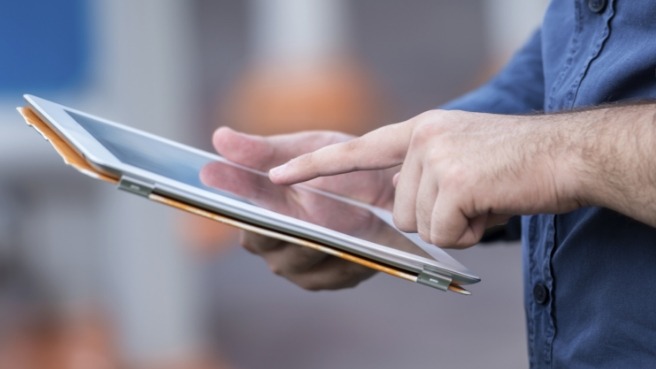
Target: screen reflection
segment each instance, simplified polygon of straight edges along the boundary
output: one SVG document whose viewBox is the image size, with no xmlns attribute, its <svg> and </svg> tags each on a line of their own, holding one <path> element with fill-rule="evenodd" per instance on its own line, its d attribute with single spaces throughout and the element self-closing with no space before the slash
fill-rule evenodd
<svg viewBox="0 0 656 369">
<path fill-rule="evenodd" d="M 282 186 L 273 184 L 265 173 L 251 170 L 227 161 L 214 155 L 173 145 L 138 132 L 126 130 L 68 110 L 69 115 L 74 119 L 112 154 L 123 163 L 195 188 L 199 190 L 228 197 L 241 202 L 252 204 L 277 213 L 352 236 L 429 259 L 434 259 L 402 234 L 363 205 L 359 206 L 349 202 L 342 201 L 305 186 Z"/>
</svg>

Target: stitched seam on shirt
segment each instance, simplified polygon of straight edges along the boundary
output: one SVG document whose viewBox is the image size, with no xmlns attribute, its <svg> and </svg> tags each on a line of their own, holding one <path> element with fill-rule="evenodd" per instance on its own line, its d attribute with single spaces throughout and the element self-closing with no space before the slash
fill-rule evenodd
<svg viewBox="0 0 656 369">
<path fill-rule="evenodd" d="M 553 361 L 553 343 L 555 339 L 556 332 L 555 297 L 555 282 L 553 274 L 553 258 L 558 245 L 558 229 L 557 225 L 558 215 L 554 215 L 551 217 L 552 225 L 551 246 L 548 252 L 548 262 L 546 270 L 544 271 L 545 283 L 548 287 L 549 295 L 548 311 L 549 323 L 546 329 L 545 346 L 545 357 L 550 365 Z"/>
<path fill-rule="evenodd" d="M 548 108 L 549 112 L 553 110 L 556 91 L 558 87 L 562 84 L 573 63 L 579 41 L 579 36 L 582 32 L 582 23 L 581 1 L 575 1 L 575 22 L 574 32 L 571 41 L 570 40 L 568 55 L 563 68 L 558 76 L 552 85 L 549 98 Z"/>
<path fill-rule="evenodd" d="M 537 359 L 540 355 L 535 352 L 535 340 L 536 332 L 535 325 L 537 324 L 536 307 L 533 292 L 533 287 L 535 283 L 535 277 L 537 265 L 535 258 L 536 230 L 536 225 L 535 223 L 538 215 L 529 216 L 528 223 L 528 239 L 526 247 L 527 259 L 529 263 L 528 268 L 527 283 L 529 287 L 527 293 L 531 295 L 527 297 L 528 304 L 526 313 L 527 321 L 527 327 L 529 363 L 531 368 L 537 367 Z"/>
<path fill-rule="evenodd" d="M 608 6 L 608 14 L 606 15 L 604 31 L 600 39 L 597 43 L 595 48 L 590 56 L 587 60 L 581 73 L 574 82 L 570 88 L 570 90 L 567 95 L 572 94 L 572 98 L 569 104 L 570 109 L 574 107 L 582 83 L 588 73 L 592 63 L 599 57 L 604 46 L 610 35 L 610 24 L 615 14 L 614 0 L 610 0 Z"/>
</svg>

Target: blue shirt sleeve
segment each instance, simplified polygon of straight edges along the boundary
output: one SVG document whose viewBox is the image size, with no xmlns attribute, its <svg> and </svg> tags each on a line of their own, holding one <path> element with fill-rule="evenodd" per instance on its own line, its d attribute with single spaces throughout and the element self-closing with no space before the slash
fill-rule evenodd
<svg viewBox="0 0 656 369">
<path fill-rule="evenodd" d="M 504 114 L 523 114 L 543 110 L 544 102 L 544 79 L 542 59 L 541 32 L 538 28 L 533 34 L 526 44 L 518 51 L 500 73 L 484 85 L 475 90 L 440 107 L 441 109 Z"/>
</svg>

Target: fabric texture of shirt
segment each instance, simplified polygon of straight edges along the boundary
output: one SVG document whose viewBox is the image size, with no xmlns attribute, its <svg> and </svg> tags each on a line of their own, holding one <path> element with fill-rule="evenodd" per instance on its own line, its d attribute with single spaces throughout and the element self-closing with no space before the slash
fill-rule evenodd
<svg viewBox="0 0 656 369">
<path fill-rule="evenodd" d="M 530 367 L 537 368 L 656 368 L 656 289 L 650 285 L 656 281 L 656 229 L 610 210 L 601 208 L 584 208 L 565 214 L 545 214 L 522 217 L 522 237 L 525 305 Z M 652 100 L 656 99 L 656 0 L 552 0 L 541 27 L 498 75 L 484 86 L 448 104 L 443 108 L 493 113 L 516 114 L 544 112 L 550 113 L 595 106 L 608 103 Z"/>
</svg>

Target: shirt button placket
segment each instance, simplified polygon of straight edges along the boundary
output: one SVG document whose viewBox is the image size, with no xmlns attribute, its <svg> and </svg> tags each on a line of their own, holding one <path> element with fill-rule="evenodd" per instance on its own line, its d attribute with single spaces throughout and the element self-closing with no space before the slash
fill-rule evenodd
<svg viewBox="0 0 656 369">
<path fill-rule="evenodd" d="M 605 8 L 607 4 L 607 0 L 588 0 L 588 7 L 592 12 L 597 13 L 601 13 Z"/>
</svg>

